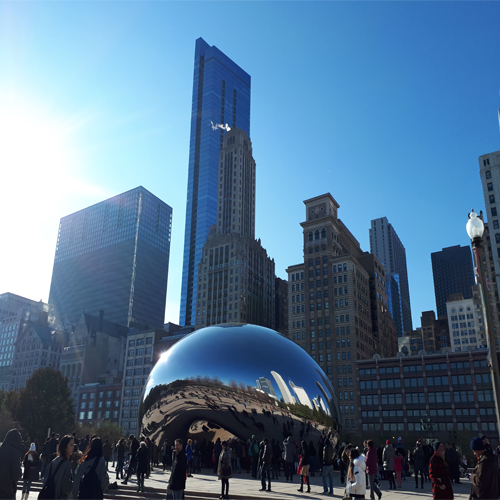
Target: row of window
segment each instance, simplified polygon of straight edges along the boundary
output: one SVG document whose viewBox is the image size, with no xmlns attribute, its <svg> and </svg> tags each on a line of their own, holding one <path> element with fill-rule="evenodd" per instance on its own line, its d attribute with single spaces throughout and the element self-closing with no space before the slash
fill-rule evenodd
<svg viewBox="0 0 500 500">
<path fill-rule="evenodd" d="M 106 419 L 108 419 L 112 418 L 117 419 L 118 417 L 118 410 L 112 411 L 114 412 L 108 411 L 104 412 L 98 411 L 97 414 L 97 418 L 99 419 L 103 417 Z M 79 414 L 79 420 L 84 420 L 85 418 L 89 419 L 93 419 L 93 413 L 95 412 L 91 411 L 86 412 L 82 410 Z"/>
<path fill-rule="evenodd" d="M 116 398 L 121 396 L 121 390 L 116 390 L 116 391 L 106 391 L 106 397 L 109 398 L 113 397 L 113 392 L 114 392 Z M 88 395 L 89 400 L 90 399 L 94 399 L 95 397 L 95 393 L 84 393 L 80 396 L 82 400 L 86 400 Z M 104 391 L 100 391 L 98 394 L 98 398 L 103 398 L 105 393 Z"/>
<path fill-rule="evenodd" d="M 153 338 L 151 337 L 149 337 L 145 339 L 144 338 L 140 339 L 129 340 L 129 347 L 142 346 L 140 345 L 151 344 L 153 343 Z"/>
</svg>

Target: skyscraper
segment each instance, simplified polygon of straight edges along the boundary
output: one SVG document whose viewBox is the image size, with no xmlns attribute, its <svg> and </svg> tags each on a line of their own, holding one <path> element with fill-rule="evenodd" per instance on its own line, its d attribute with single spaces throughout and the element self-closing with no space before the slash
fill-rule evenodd
<svg viewBox="0 0 500 500">
<path fill-rule="evenodd" d="M 472 298 L 472 288 L 474 281 L 471 250 L 469 246 L 462 247 L 458 245 L 450 247 L 444 248 L 441 251 L 432 253 L 431 256 L 437 312 L 439 318 L 447 316 L 447 310 L 446 303 L 451 294 L 461 293 L 466 300 Z"/>
<path fill-rule="evenodd" d="M 196 317 L 192 320 L 196 328 L 222 323 L 250 323 L 275 328 L 275 272 L 274 260 L 270 259 L 259 240 L 255 240 L 255 191 L 256 165 L 252 155 L 252 144 L 246 133 L 238 128 L 233 128 L 225 134 L 223 147 L 220 152 L 217 223 L 211 226 L 198 265 L 198 293 L 196 303 Z"/>
<path fill-rule="evenodd" d="M 371 229 L 369 230 L 370 240 L 370 252 L 376 255 L 381 262 L 385 265 L 387 282 L 390 288 L 389 293 L 389 309 L 395 324 L 398 337 L 402 337 L 404 331 L 412 331 L 412 322 L 409 289 L 405 249 L 395 230 L 386 217 L 382 217 L 371 221 Z M 400 315 L 397 310 L 393 305 L 399 294 Z M 393 287 L 395 282 L 399 282 L 399 287 Z M 399 278 L 394 277 L 397 274 Z"/>
<path fill-rule="evenodd" d="M 211 225 L 216 223 L 217 215 L 217 204 L 219 157 L 219 152 L 222 147 L 225 126 L 241 128 L 250 136 L 250 76 L 216 47 L 209 45 L 200 37 L 196 40 L 192 108 L 186 218 L 180 312 L 180 325 L 195 324 L 194 311 L 196 305 L 198 281 L 198 265 L 202 256 L 202 251 Z"/>
<path fill-rule="evenodd" d="M 102 310 L 107 320 L 129 327 L 161 327 L 164 323 L 172 215 L 172 208 L 141 186 L 62 218 L 60 222 L 49 299 L 49 303 L 53 305 L 56 319 L 62 323 L 76 324 L 83 312 L 99 317 Z"/>
</svg>

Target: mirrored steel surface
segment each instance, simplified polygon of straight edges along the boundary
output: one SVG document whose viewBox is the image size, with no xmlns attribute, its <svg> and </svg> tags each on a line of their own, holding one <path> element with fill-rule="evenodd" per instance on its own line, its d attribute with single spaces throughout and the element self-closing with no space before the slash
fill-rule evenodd
<svg viewBox="0 0 500 500">
<path fill-rule="evenodd" d="M 334 446 L 339 442 L 340 418 L 336 397 L 329 381 L 317 363 L 299 346 L 272 330 L 254 325 L 217 325 L 198 330 L 187 336 L 164 353 L 151 372 L 141 400 L 140 419 L 143 434 L 149 437 L 159 445 L 166 439 L 171 443 L 177 438 L 192 438 L 213 440 L 237 437 L 245 441 L 253 435 L 259 440 L 264 438 L 281 440 L 290 432 L 295 439 L 305 439 L 317 443 L 321 433 L 332 431 Z"/>
</svg>

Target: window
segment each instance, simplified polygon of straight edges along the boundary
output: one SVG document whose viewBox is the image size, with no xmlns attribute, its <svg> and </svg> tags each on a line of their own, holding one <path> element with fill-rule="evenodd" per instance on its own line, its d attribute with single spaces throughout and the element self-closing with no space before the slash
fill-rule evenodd
<svg viewBox="0 0 500 500">
<path fill-rule="evenodd" d="M 491 177 L 491 173 L 490 171 L 486 171 L 485 174 L 486 179 L 490 179 Z M 483 164 L 486 165 L 486 163 Z"/>
<path fill-rule="evenodd" d="M 499 224 L 498 220 L 494 220 L 493 223 L 493 228 L 495 229 L 499 229 Z"/>
<path fill-rule="evenodd" d="M 494 204 L 495 202 L 495 196 L 493 195 L 489 195 L 489 200 L 490 204 Z"/>
<path fill-rule="evenodd" d="M 493 184 L 494 183 L 490 182 L 488 183 L 487 184 L 487 190 L 489 191 L 493 191 Z"/>
</svg>

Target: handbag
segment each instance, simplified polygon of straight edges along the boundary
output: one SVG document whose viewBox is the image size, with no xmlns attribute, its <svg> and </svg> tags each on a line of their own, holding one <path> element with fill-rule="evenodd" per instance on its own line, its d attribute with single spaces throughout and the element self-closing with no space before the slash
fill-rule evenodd
<svg viewBox="0 0 500 500">
<path fill-rule="evenodd" d="M 301 475 L 303 467 L 302 464 L 302 457 L 303 456 L 299 455 L 299 464 L 297 468 L 297 474 L 300 475 Z"/>
</svg>

